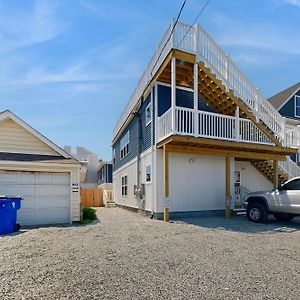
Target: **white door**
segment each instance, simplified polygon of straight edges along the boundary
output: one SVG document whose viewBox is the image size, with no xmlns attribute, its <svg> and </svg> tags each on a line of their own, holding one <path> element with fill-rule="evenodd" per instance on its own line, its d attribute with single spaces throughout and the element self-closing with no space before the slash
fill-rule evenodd
<svg viewBox="0 0 300 300">
<path fill-rule="evenodd" d="M 71 198 L 70 177 L 70 173 L 57 173 L 35 172 L 26 172 L 0 171 L 0 194 L 5 195 L 17 195 L 23 197 L 24 199 L 21 203 L 21 208 L 18 212 L 17 221 L 22 225 L 62 224 L 63 223 L 70 223 L 70 203 Z"/>
</svg>

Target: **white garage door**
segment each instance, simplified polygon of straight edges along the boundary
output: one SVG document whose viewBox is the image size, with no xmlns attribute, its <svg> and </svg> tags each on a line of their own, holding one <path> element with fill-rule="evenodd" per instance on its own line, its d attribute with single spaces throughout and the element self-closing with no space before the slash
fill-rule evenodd
<svg viewBox="0 0 300 300">
<path fill-rule="evenodd" d="M 22 225 L 34 225 L 49 224 L 70 223 L 70 200 L 71 196 L 70 179 L 69 173 L 57 173 L 35 172 L 22 172 L 0 171 L 0 194 L 5 195 L 16 195 L 21 196 L 25 199 L 21 203 L 21 208 L 18 212 L 18 222 Z"/>
</svg>

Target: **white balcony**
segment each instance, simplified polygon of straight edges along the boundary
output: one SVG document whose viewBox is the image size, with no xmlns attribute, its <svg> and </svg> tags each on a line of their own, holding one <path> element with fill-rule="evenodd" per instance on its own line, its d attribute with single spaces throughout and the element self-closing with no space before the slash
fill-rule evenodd
<svg viewBox="0 0 300 300">
<path fill-rule="evenodd" d="M 198 137 L 238 142 L 243 143 L 251 143 L 267 145 L 275 145 L 253 122 L 247 119 L 208 112 L 186 108 L 176 107 L 174 109 L 174 121 L 171 108 L 160 117 L 158 117 L 157 132 L 157 143 L 172 135 L 180 135 Z M 299 144 L 299 128 L 297 128 L 297 136 L 293 127 L 291 131 L 287 130 L 287 139 L 286 143 L 290 146 Z"/>
</svg>

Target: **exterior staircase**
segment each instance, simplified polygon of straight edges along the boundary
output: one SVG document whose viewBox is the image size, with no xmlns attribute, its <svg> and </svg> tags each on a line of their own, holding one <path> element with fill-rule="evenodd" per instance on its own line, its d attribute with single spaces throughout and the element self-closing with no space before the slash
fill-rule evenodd
<svg viewBox="0 0 300 300">
<path fill-rule="evenodd" d="M 288 158 L 284 161 L 279 161 L 278 180 L 279 184 L 283 184 L 286 181 L 295 177 L 296 177 L 300 176 L 300 169 L 297 164 L 290 159 L 290 157 L 286 157 Z M 274 174 L 273 164 L 272 161 L 264 160 L 262 161 L 252 161 L 251 164 L 266 177 L 269 181 L 273 182 Z"/>
<path fill-rule="evenodd" d="M 262 174 L 270 181 L 273 182 L 274 175 L 273 162 L 268 160 L 264 160 L 260 161 L 256 160 L 258 161 L 252 161 L 251 164 Z M 282 184 L 289 179 L 288 174 L 279 167 L 278 170 L 278 183 L 281 184 Z"/>
<path fill-rule="evenodd" d="M 186 52 L 195 54 L 199 67 L 199 89 L 200 95 L 205 96 L 209 105 L 215 109 L 218 113 L 233 115 L 238 106 L 240 109 L 240 116 L 247 118 L 254 122 L 277 146 L 292 147 L 298 148 L 300 144 L 300 134 L 299 129 L 295 126 L 287 126 L 285 119 L 278 112 L 250 81 L 228 56 L 198 24 L 191 27 L 185 24 L 178 22 L 172 37 L 172 43 L 171 48 L 177 49 Z M 192 74 L 190 74 L 188 80 L 192 83 Z"/>
</svg>

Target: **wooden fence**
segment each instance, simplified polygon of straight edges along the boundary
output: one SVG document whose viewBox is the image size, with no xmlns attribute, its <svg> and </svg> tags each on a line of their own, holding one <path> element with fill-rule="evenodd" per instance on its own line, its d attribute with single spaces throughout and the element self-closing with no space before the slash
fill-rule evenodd
<svg viewBox="0 0 300 300">
<path fill-rule="evenodd" d="M 81 188 L 80 192 L 81 198 L 81 206 L 84 207 L 100 207 L 104 206 L 103 201 L 103 194 L 102 189 L 97 188 L 91 189 L 85 188 Z"/>
</svg>

